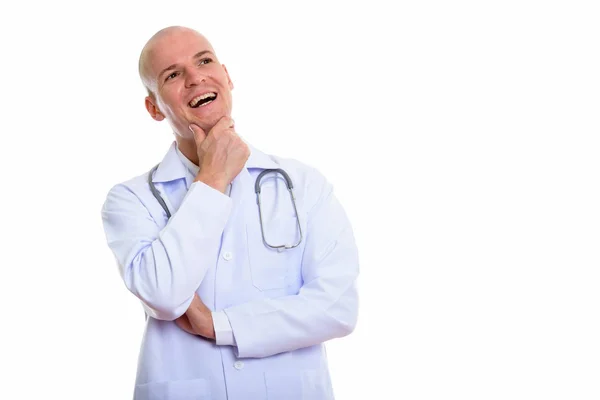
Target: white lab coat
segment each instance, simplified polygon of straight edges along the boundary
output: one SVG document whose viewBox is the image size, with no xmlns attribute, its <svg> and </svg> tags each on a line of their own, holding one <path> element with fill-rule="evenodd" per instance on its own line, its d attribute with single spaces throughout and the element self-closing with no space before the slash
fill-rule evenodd
<svg viewBox="0 0 600 400">
<path fill-rule="evenodd" d="M 356 325 L 358 304 L 355 282 L 359 271 L 357 251 L 351 226 L 342 207 L 332 192 L 332 187 L 318 171 L 294 160 L 269 156 L 251 147 L 251 155 L 245 167 L 232 183 L 230 197 L 200 182 L 193 183 L 193 178 L 178 157 L 174 142 L 153 176 L 153 181 L 172 214 L 170 220 L 149 189 L 147 173 L 115 186 L 109 191 L 102 213 L 107 241 L 117 260 L 121 275 L 128 289 L 140 299 L 148 317 L 140 352 L 134 395 L 135 400 L 193 399 L 230 400 L 297 400 L 333 400 L 324 341 L 350 334 Z M 283 168 L 292 179 L 304 238 L 299 247 L 279 252 L 271 249 L 263 244 L 254 184 L 257 176 L 265 168 Z M 270 244 L 293 243 L 298 236 L 294 211 L 284 180 L 271 174 L 263 179 L 261 196 L 265 234 Z M 222 345 L 182 331 L 173 321 L 185 312 L 195 292 L 211 311 L 223 311 L 231 326 L 236 345 Z"/>
</svg>

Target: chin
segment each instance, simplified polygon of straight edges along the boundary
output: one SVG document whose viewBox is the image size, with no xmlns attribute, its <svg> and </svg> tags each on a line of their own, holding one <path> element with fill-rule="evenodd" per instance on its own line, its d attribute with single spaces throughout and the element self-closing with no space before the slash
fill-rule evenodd
<svg viewBox="0 0 600 400">
<path fill-rule="evenodd" d="M 194 122 L 204 129 L 207 128 L 211 128 L 218 123 L 221 118 L 225 116 L 230 116 L 229 112 L 224 111 L 222 112 L 214 112 L 209 115 L 203 116 L 192 116 L 189 122 Z"/>
</svg>

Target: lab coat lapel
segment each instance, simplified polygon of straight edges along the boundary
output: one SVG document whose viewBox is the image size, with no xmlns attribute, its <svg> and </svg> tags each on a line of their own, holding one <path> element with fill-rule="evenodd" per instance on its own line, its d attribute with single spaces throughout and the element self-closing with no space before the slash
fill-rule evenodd
<svg viewBox="0 0 600 400">
<path fill-rule="evenodd" d="M 156 189 L 172 215 L 177 211 L 185 194 L 185 178 L 187 171 L 185 167 L 178 158 L 176 151 L 176 142 L 173 142 L 163 159 L 158 166 L 152 177 L 152 181 L 155 185 Z M 164 224 L 161 224 L 161 228 L 165 226 L 168 220 L 167 214 L 162 210 Z"/>
<path fill-rule="evenodd" d="M 260 234 L 259 216 L 257 200 L 255 190 L 255 178 L 258 172 L 265 169 L 279 168 L 278 164 L 266 154 L 248 144 L 251 151 L 250 156 L 245 166 L 235 180 L 232 189 L 232 197 L 235 219 L 240 223 L 236 227 L 238 235 L 246 235 L 245 243 L 248 243 L 248 232 L 252 232 Z"/>
<path fill-rule="evenodd" d="M 248 144 L 251 151 L 250 157 L 247 161 L 245 166 L 234 180 L 231 191 L 231 197 L 233 204 L 233 213 L 237 215 L 239 213 L 244 209 L 250 207 L 257 207 L 256 200 L 256 195 L 254 189 L 254 180 L 250 172 L 250 169 L 257 169 L 261 170 L 269 168 L 278 168 L 279 166 L 265 154 Z"/>
<path fill-rule="evenodd" d="M 252 178 L 247 168 L 243 168 L 242 170 L 234 180 L 232 184 L 231 193 L 230 192 L 232 203 L 232 215 L 229 220 L 236 220 L 243 212 L 244 206 L 250 199 L 252 192 Z"/>
</svg>

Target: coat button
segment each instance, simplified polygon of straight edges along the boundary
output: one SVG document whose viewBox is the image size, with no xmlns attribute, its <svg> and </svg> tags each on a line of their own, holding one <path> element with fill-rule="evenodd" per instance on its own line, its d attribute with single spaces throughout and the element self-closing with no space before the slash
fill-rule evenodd
<svg viewBox="0 0 600 400">
<path fill-rule="evenodd" d="M 236 361 L 234 364 L 234 369 L 235 367 L 238 371 L 239 370 L 243 369 L 244 365 L 245 364 L 241 361 Z"/>
<path fill-rule="evenodd" d="M 223 258 L 227 261 L 231 260 L 233 257 L 233 253 L 228 251 L 227 251 L 223 254 Z"/>
</svg>

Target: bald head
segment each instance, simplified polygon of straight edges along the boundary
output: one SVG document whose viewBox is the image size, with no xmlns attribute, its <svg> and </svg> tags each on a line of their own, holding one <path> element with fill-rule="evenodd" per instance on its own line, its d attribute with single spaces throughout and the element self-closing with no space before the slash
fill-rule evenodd
<svg viewBox="0 0 600 400">
<path fill-rule="evenodd" d="M 156 71 L 153 70 L 157 63 L 156 56 L 160 57 L 160 52 L 164 46 L 173 46 L 180 38 L 194 36 L 203 42 L 205 42 L 205 46 L 214 54 L 215 53 L 209 41 L 200 33 L 190 28 L 179 26 L 171 26 L 160 30 L 153 35 L 147 42 L 143 48 L 140 54 L 138 66 L 140 77 L 150 96 L 156 91 Z"/>
<path fill-rule="evenodd" d="M 139 64 L 139 74 L 149 94 L 144 99 L 145 107 L 152 118 L 157 121 L 167 120 L 176 135 L 184 141 L 194 142 L 194 138 L 189 129 L 190 124 L 195 124 L 206 132 L 210 131 L 221 118 L 231 116 L 233 83 L 230 78 L 226 68 L 218 59 L 209 41 L 195 30 L 178 26 L 174 26 L 160 30 L 149 39 L 140 53 Z"/>
</svg>

